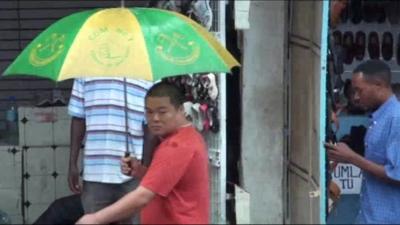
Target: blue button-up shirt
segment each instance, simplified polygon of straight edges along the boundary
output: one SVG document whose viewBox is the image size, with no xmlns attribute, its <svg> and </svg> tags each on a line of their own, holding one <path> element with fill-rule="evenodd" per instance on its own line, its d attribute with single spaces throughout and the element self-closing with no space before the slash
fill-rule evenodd
<svg viewBox="0 0 400 225">
<path fill-rule="evenodd" d="M 365 137 L 365 158 L 378 164 L 384 166 L 387 176 L 394 180 L 400 180 L 400 105 L 395 96 L 392 96 L 372 114 L 370 126 Z M 363 173 L 363 182 L 360 196 L 361 202 L 361 209 L 357 221 L 362 224 L 368 223 L 377 224 L 383 224 L 387 223 L 396 224 L 400 224 L 400 185 L 391 184 L 380 179 L 368 173 Z"/>
</svg>

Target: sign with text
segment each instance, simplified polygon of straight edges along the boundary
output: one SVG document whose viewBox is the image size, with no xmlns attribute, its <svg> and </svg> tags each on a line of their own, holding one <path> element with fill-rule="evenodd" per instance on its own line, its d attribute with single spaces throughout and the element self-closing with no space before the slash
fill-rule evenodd
<svg viewBox="0 0 400 225">
<path fill-rule="evenodd" d="M 341 194 L 359 194 L 361 189 L 362 178 L 362 174 L 361 170 L 357 167 L 351 164 L 347 164 L 339 163 L 332 174 L 332 178 L 335 183 L 339 186 L 341 190 Z"/>
</svg>

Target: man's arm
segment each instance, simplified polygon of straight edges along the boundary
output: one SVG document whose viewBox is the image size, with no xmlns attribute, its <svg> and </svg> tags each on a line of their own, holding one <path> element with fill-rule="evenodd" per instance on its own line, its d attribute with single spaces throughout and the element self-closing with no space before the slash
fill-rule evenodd
<svg viewBox="0 0 400 225">
<path fill-rule="evenodd" d="M 365 172 L 369 173 L 378 178 L 386 182 L 394 184 L 400 185 L 400 181 L 394 180 L 387 176 L 384 166 L 373 162 L 369 160 L 358 154 L 351 149 L 344 143 L 341 142 L 336 145 L 328 144 L 324 144 L 328 151 L 328 155 L 329 159 L 337 162 L 346 163 L 350 163 L 360 168 Z"/>
<path fill-rule="evenodd" d="M 92 214 L 88 214 L 82 217 L 76 224 L 109 224 L 113 222 L 122 220 L 130 216 L 136 212 L 141 208 L 145 206 L 155 197 L 155 193 L 148 189 L 142 186 L 140 186 L 133 191 L 129 193 L 119 200 L 113 204 L 97 212 Z"/>
<path fill-rule="evenodd" d="M 79 172 L 77 163 L 82 142 L 85 135 L 86 130 L 85 119 L 83 119 L 76 117 L 72 117 L 71 126 L 70 136 L 71 147 L 70 152 L 69 171 L 68 180 L 71 191 L 75 193 L 80 193 L 81 187 L 80 189 L 79 180 Z"/>
<path fill-rule="evenodd" d="M 364 171 L 369 173 L 378 178 L 382 180 L 393 184 L 400 185 L 400 181 L 394 180 L 387 176 L 384 166 L 377 164 L 369 160 L 368 160 L 361 156 L 357 154 L 357 157 L 355 157 L 352 164 L 353 164 L 358 167 Z"/>
</svg>

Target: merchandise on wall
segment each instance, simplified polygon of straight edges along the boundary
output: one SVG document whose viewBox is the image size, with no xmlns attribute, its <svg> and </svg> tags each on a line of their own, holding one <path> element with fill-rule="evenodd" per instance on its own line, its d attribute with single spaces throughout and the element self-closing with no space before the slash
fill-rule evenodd
<svg viewBox="0 0 400 225">
<path fill-rule="evenodd" d="M 383 61 L 392 69 L 392 87 L 395 92 L 400 86 L 400 13 L 400 1 L 392 1 L 344 0 L 346 1 L 331 1 L 331 21 L 329 35 L 329 56 L 328 93 L 331 109 L 331 132 L 334 137 L 332 141 L 344 142 L 360 155 L 364 155 L 364 137 L 369 124 L 368 114 L 354 103 L 352 94 L 351 83 L 352 71 L 361 63 L 371 59 L 379 59 Z M 340 164 L 331 170 L 332 181 L 340 187 L 342 202 L 335 206 L 333 201 L 331 205 L 331 212 L 327 223 L 353 223 L 358 211 L 358 196 L 360 192 L 362 176 L 361 170 L 354 165 L 346 164 Z M 343 210 L 349 207 L 353 210 Z"/>
<path fill-rule="evenodd" d="M 199 132 L 208 132 L 219 133 L 219 123 L 218 100 L 218 89 L 216 75 L 212 73 L 206 74 L 192 74 L 168 78 L 167 77 L 166 82 L 171 83 L 180 88 L 185 95 L 186 100 L 184 103 L 185 114 Z"/>
<path fill-rule="evenodd" d="M 166 82 L 172 83 L 179 87 L 185 95 L 185 99 L 184 108 L 187 118 L 191 121 L 198 131 L 202 133 L 208 145 L 208 150 L 210 166 L 211 208 L 211 219 L 212 223 L 227 223 L 226 212 L 226 147 L 225 116 L 226 100 L 225 75 L 210 73 L 197 73 L 195 74 L 185 74 L 178 76 L 165 79 Z M 221 43 L 225 44 L 225 1 L 201 0 L 150 0 L 148 7 L 156 7 L 181 13 L 187 16 L 200 24 L 209 31 L 216 36 Z"/>
</svg>

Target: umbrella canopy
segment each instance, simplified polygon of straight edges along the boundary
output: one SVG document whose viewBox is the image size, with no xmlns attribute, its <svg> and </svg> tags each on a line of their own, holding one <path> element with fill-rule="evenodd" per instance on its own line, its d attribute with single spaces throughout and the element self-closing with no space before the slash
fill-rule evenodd
<svg viewBox="0 0 400 225">
<path fill-rule="evenodd" d="M 229 72 L 231 68 L 240 65 L 210 32 L 189 18 L 175 12 L 152 8 L 111 8 L 107 9 L 96 9 L 76 13 L 61 19 L 49 27 L 31 42 L 5 71 L 3 75 L 34 75 L 51 79 L 57 81 L 78 77 L 117 77 L 140 78 L 148 80 L 157 80 L 170 76 L 191 73 L 214 72 Z"/>
</svg>

